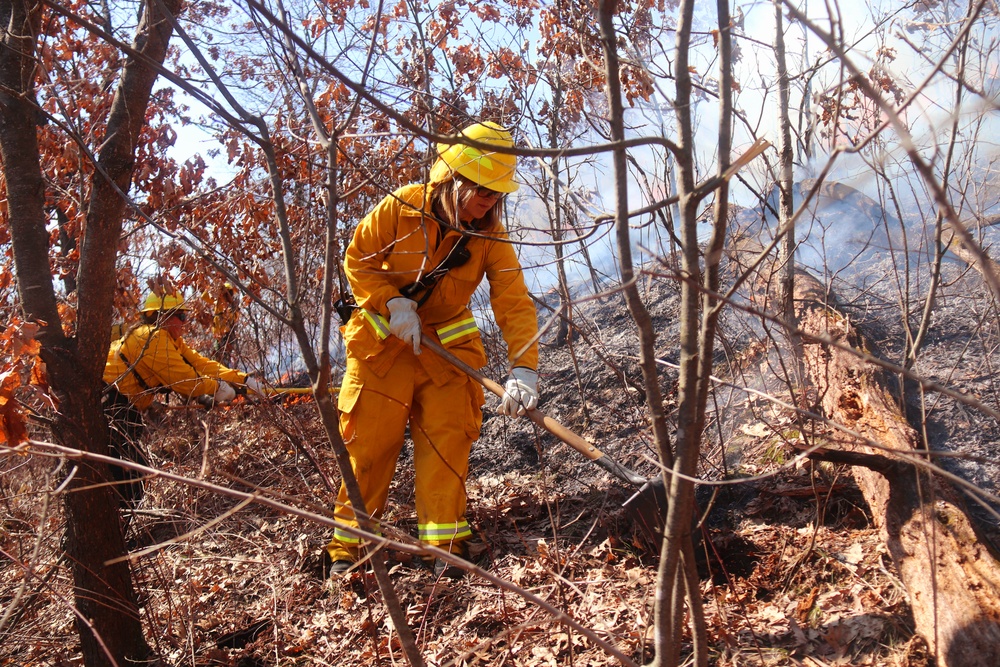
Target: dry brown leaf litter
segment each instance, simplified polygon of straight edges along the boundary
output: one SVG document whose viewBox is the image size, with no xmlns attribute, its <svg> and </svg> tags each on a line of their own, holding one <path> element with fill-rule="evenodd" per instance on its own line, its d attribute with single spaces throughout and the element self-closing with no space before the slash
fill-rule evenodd
<svg viewBox="0 0 1000 667">
<path fill-rule="evenodd" d="M 721 665 L 932 666 L 922 642 L 913 637 L 905 597 L 877 537 L 868 527 L 865 506 L 841 469 L 806 465 L 788 467 L 790 442 L 801 438 L 792 419 L 763 400 L 737 396 L 744 414 L 727 427 L 725 444 L 708 439 L 704 475 L 779 473 L 774 478 L 721 489 L 707 525 L 702 585 L 713 663 Z M 329 531 L 259 506 L 245 508 L 208 529 L 199 530 L 237 505 L 234 499 L 155 479 L 135 521 L 138 548 L 196 533 L 140 559 L 133 566 L 148 640 L 169 665 L 252 667 L 259 665 L 334 665 L 348 667 L 402 664 L 402 652 L 369 574 L 359 572 L 332 586 L 317 576 L 319 550 Z M 472 457 L 469 518 L 480 534 L 479 565 L 557 606 L 640 663 L 651 659 L 650 599 L 656 563 L 641 535 L 618 508 L 630 492 L 572 451 L 520 424 L 492 417 Z M 210 413 L 166 411 L 148 439 L 153 462 L 164 470 L 244 490 L 266 489 L 329 508 L 334 498 L 301 448 L 307 447 L 336 484 L 336 467 L 308 401 L 278 409 L 243 406 Z M 61 478 L 47 458 L 7 456 L 0 461 L 3 517 L 0 545 L 8 556 L 0 569 L 0 596 L 5 612 L 17 598 L 0 644 L 0 665 L 79 665 L 68 567 L 59 560 L 62 519 L 59 498 L 45 499 Z M 411 562 L 391 563 L 391 574 L 428 665 L 606 665 L 614 662 L 581 634 L 558 623 L 514 593 L 473 577 L 460 582 L 440 582 Z M 543 408 L 643 475 L 656 472 L 636 391 L 596 374 L 587 378 L 586 401 L 580 398 L 565 347 L 543 351 Z M 953 402 L 941 402 L 929 427 L 958 426 L 949 440 L 959 446 L 995 429 Z M 605 307 L 598 320 L 606 354 L 635 374 L 634 335 L 612 325 L 624 316 Z M 387 520 L 410 534 L 415 532 L 408 451 L 403 453 Z M 670 331 L 671 296 L 652 301 L 659 330 Z M 752 354 L 733 363 L 767 378 L 772 366 Z M 963 358 L 965 373 L 986 390 L 980 365 Z M 664 366 L 662 380 L 669 404 L 674 373 Z M 941 337 L 931 338 L 929 350 L 952 350 Z M 962 312 L 955 299 L 945 303 L 957 322 Z M 936 375 L 947 375 L 946 357 Z"/>
<path fill-rule="evenodd" d="M 399 664 L 403 657 L 371 576 L 360 571 L 333 585 L 316 577 L 317 553 L 328 531 L 265 508 L 251 506 L 181 543 L 166 546 L 134 565 L 149 640 L 170 665 L 336 665 L 345 667 Z M 872 533 L 848 500 L 814 533 L 815 499 L 787 493 L 787 488 L 813 488 L 804 469 L 782 480 L 786 494 L 762 491 L 743 504 L 725 508 L 726 524 L 709 530 L 716 553 L 708 557 L 713 575 L 702 580 L 714 659 L 728 665 L 799 664 L 808 657 L 824 661 L 815 664 L 902 665 L 912 643 L 903 596 Z M 650 659 L 650 598 L 656 570 L 652 556 L 636 549 L 617 506 L 624 491 L 606 483 L 604 505 L 594 505 L 594 494 L 559 495 L 560 481 L 542 469 L 486 473 L 469 481 L 471 518 L 481 533 L 480 561 L 493 573 L 549 601 L 640 662 Z M 611 660 L 582 635 L 549 619 L 548 615 L 515 594 L 473 577 L 458 582 L 436 581 L 429 571 L 396 563 L 391 574 L 429 665 L 606 665 Z M 312 467 L 261 414 L 252 414 L 256 435 L 247 432 L 247 406 L 208 416 L 211 443 L 207 468 L 211 482 L 233 485 L 235 479 L 328 506 L 332 500 Z M 40 576 L 50 573 L 48 584 L 24 610 L 0 651 L 4 664 L 77 665 L 67 568 L 55 564 L 60 532 L 58 503 L 53 503 L 36 566 Z M 156 479 L 136 520 L 143 546 L 191 532 L 235 506 L 236 500 Z M 48 462 L 29 458 L 3 476 L 6 502 L 3 549 L 25 557 L 38 535 L 38 483 Z M 171 472 L 197 477 L 203 467 L 204 416 L 179 412 L 166 415 L 152 447 L 155 462 Z M 394 517 L 412 529 L 411 504 L 403 483 L 394 487 Z M 24 578 L 23 572 L 7 563 L 0 574 L 0 584 L 7 600 Z M 318 435 L 309 406 L 292 415 L 314 439 Z M 330 453 L 313 441 L 322 464 L 334 468 Z M 407 474 L 405 456 L 399 475 Z"/>
</svg>

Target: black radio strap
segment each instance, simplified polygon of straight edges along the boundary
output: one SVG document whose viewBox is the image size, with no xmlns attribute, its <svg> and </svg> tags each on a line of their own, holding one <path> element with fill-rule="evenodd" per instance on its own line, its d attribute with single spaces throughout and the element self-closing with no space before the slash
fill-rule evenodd
<svg viewBox="0 0 1000 667">
<path fill-rule="evenodd" d="M 408 298 L 423 290 L 422 296 L 417 300 L 418 306 L 423 305 L 431 294 L 438 281 L 446 275 L 450 269 L 460 267 L 470 260 L 470 254 L 466 247 L 471 235 L 462 235 L 449 252 L 447 256 L 433 269 L 418 280 L 400 289 L 401 294 Z"/>
<path fill-rule="evenodd" d="M 148 392 L 150 388 L 136 369 L 135 365 L 131 363 L 119 348 L 118 356 L 126 365 L 129 370 L 134 376 L 143 391 Z"/>
<path fill-rule="evenodd" d="M 407 298 L 411 298 L 419 292 L 424 291 L 419 299 L 415 299 L 419 307 L 426 302 L 439 280 L 447 274 L 449 270 L 463 265 L 469 261 L 471 255 L 466 246 L 472 235 L 463 234 L 451 249 L 446 257 L 433 269 L 418 280 L 401 288 L 400 293 Z M 344 292 L 334 305 L 341 319 L 343 324 L 347 324 L 354 310 L 358 308 L 353 295 L 349 292 Z"/>
</svg>

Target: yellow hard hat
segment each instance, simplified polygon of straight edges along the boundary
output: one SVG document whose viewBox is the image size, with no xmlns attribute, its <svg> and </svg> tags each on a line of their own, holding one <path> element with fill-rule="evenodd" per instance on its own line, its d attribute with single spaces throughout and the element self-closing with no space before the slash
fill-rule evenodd
<svg viewBox="0 0 1000 667">
<path fill-rule="evenodd" d="M 513 193 L 520 187 L 515 179 L 516 165 L 516 156 L 508 153 L 499 153 L 460 144 L 438 144 L 438 157 L 430 173 L 430 182 L 435 183 L 444 182 L 452 178 L 455 172 L 477 184 L 502 193 Z M 460 132 L 456 138 L 468 138 L 480 142 L 508 148 L 512 148 L 514 144 L 511 133 L 496 123 L 488 121 L 471 125 Z"/>
<path fill-rule="evenodd" d="M 166 294 L 162 296 L 154 292 L 150 292 L 146 298 L 143 306 L 139 311 L 143 313 L 161 311 L 182 310 L 186 310 L 184 297 L 179 293 Z"/>
</svg>

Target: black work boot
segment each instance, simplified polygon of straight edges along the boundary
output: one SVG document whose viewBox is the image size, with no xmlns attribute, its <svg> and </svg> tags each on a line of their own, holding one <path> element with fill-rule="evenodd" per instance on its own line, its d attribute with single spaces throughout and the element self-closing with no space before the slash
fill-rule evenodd
<svg viewBox="0 0 1000 667">
<path fill-rule="evenodd" d="M 323 579 L 336 579 L 342 576 L 346 573 L 355 565 L 355 561 L 344 559 L 332 560 L 327 549 L 321 550 L 321 573 Z"/>
<path fill-rule="evenodd" d="M 329 576 L 334 577 L 342 575 L 349 571 L 355 564 L 353 561 L 341 559 L 340 560 L 332 561 L 329 567 Z"/>
<path fill-rule="evenodd" d="M 434 561 L 433 571 L 436 578 L 442 577 L 454 580 L 458 580 L 464 578 L 467 572 L 466 569 L 439 558 Z M 451 546 L 451 551 L 454 555 L 459 556 L 464 560 L 469 561 L 469 551 L 465 541 Z"/>
</svg>

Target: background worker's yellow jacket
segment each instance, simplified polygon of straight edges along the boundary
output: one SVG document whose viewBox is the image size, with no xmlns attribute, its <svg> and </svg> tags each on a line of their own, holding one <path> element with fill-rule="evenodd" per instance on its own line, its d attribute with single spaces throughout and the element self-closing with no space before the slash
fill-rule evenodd
<svg viewBox="0 0 1000 667">
<path fill-rule="evenodd" d="M 218 379 L 235 384 L 245 384 L 247 374 L 226 367 L 195 352 L 181 339 L 174 339 L 170 334 L 154 325 L 141 325 L 111 344 L 103 378 L 106 383 L 113 384 L 120 393 L 128 397 L 135 408 L 142 411 L 149 407 L 158 388 L 165 387 L 186 396 L 213 395 L 218 387 Z"/>
<path fill-rule="evenodd" d="M 387 301 L 400 295 L 400 290 L 437 266 L 461 236 L 459 232 L 442 226 L 430 213 L 430 199 L 435 185 L 412 184 L 402 187 L 384 199 L 359 224 L 344 260 L 345 271 L 361 311 L 354 314 L 344 329 L 345 342 L 352 356 L 365 362 L 376 375 L 383 376 L 406 344 L 379 328 L 379 316 L 387 320 L 389 314 Z M 466 243 L 471 258 L 462 266 L 451 269 L 437 284 L 429 298 L 418 310 L 424 334 L 433 336 L 469 365 L 479 369 L 487 363 L 484 348 L 468 304 L 484 276 L 489 280 L 491 307 L 506 342 L 511 366 L 537 368 L 538 348 L 533 339 L 537 332 L 537 320 L 534 306 L 529 296 L 517 257 L 504 229 L 499 226 L 479 232 Z M 437 384 L 443 384 L 460 372 L 434 354 L 422 354 L 417 358 Z M 342 410 L 350 408 L 342 402 L 352 403 L 349 388 L 345 387 L 341 393 Z"/>
<path fill-rule="evenodd" d="M 239 312 L 230 305 L 220 300 L 216 306 L 212 322 L 212 331 L 215 338 L 220 339 L 225 337 L 231 333 L 237 324 L 239 316 Z"/>
</svg>

